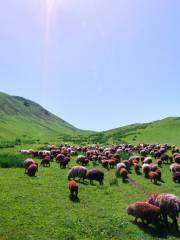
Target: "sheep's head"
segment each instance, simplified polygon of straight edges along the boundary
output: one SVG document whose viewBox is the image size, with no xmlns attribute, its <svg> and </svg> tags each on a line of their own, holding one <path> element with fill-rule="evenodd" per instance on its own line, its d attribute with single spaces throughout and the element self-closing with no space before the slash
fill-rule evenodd
<svg viewBox="0 0 180 240">
<path fill-rule="evenodd" d="M 134 213 L 134 208 L 131 204 L 127 209 L 128 216 L 129 215 L 133 215 Z"/>
</svg>

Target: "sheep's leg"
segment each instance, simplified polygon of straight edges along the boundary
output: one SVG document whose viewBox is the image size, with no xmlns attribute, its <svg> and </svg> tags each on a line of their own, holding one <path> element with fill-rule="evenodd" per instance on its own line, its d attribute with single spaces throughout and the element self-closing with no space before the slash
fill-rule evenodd
<svg viewBox="0 0 180 240">
<path fill-rule="evenodd" d="M 168 227 L 168 219 L 166 214 L 162 214 L 165 225 Z"/>
<path fill-rule="evenodd" d="M 173 220 L 173 224 L 177 232 L 178 232 L 178 225 L 176 217 L 174 217 Z"/>
<path fill-rule="evenodd" d="M 135 217 L 134 222 L 136 225 L 137 223 L 138 217 Z"/>
</svg>

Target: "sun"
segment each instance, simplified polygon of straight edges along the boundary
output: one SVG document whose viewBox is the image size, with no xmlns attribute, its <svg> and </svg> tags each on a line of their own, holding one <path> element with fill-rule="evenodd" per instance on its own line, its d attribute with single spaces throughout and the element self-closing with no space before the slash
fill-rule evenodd
<svg viewBox="0 0 180 240">
<path fill-rule="evenodd" d="M 45 4 L 45 8 L 47 12 L 51 12 L 54 8 L 57 1 L 55 0 L 44 0 Z"/>
</svg>

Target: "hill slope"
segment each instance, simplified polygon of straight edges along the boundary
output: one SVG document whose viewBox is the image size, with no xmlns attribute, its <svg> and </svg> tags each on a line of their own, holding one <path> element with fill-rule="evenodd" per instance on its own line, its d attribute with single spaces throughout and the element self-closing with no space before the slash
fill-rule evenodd
<svg viewBox="0 0 180 240">
<path fill-rule="evenodd" d="M 134 143 L 132 144 L 143 143 L 166 143 L 180 145 L 180 117 L 171 117 L 167 118 L 149 123 L 143 124 L 135 124 L 124 127 L 111 130 L 104 132 L 104 134 L 108 139 L 110 141 L 116 141 L 119 139 L 128 143 Z"/>
<path fill-rule="evenodd" d="M 139 143 L 166 143 L 180 145 L 180 117 L 172 117 L 150 123 L 140 124 L 134 124 L 102 132 L 93 132 L 80 130 L 58 117 L 54 115 L 35 102 L 26 99 L 21 97 L 12 96 L 0 92 L 0 141 L 4 140 L 13 141 L 18 138 L 25 141 L 37 140 L 45 142 L 64 141 L 77 143 L 81 144 L 86 143 L 98 143 L 107 144 L 124 142 L 136 144 Z"/>
<path fill-rule="evenodd" d="M 25 99 L 21 97 L 11 96 L 7 94 L 0 92 L 0 140 L 13 140 L 16 138 L 29 138 L 43 139 L 45 140 L 53 138 L 53 139 L 65 134 L 71 135 L 78 134 L 83 132 L 60 118 L 54 115 L 35 102 Z"/>
</svg>

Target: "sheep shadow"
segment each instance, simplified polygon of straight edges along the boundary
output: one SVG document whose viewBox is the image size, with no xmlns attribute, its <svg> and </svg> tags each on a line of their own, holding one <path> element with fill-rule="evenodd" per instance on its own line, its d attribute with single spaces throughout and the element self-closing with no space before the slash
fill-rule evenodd
<svg viewBox="0 0 180 240">
<path fill-rule="evenodd" d="M 70 201 L 76 203 L 80 203 L 80 199 L 74 195 L 71 195 L 70 193 L 69 197 Z"/>
<path fill-rule="evenodd" d="M 169 224 L 169 227 L 166 226 L 162 224 L 157 225 L 159 226 L 146 225 L 140 222 L 136 223 L 134 222 L 132 223 L 136 225 L 136 226 L 147 234 L 151 235 L 152 237 L 161 238 L 163 239 L 169 237 L 167 236 L 171 236 L 175 237 L 180 238 L 180 231 L 175 231 L 172 225 L 173 224 Z"/>
</svg>

